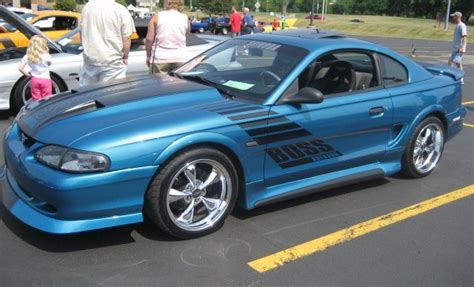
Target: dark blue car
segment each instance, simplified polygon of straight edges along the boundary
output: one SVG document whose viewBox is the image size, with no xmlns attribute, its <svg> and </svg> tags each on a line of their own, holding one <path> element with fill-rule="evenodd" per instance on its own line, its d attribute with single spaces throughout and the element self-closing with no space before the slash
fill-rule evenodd
<svg viewBox="0 0 474 287">
<path fill-rule="evenodd" d="M 289 30 L 277 33 L 249 35 L 226 41 L 185 64 L 171 74 L 119 80 L 69 91 L 39 102 L 31 102 L 22 110 L 5 135 L 4 148 L 6 166 L 0 171 L 1 200 L 9 211 L 26 224 L 50 233 L 70 233 L 140 222 L 147 217 L 165 232 L 180 238 L 191 238 L 208 234 L 220 228 L 236 203 L 249 209 L 322 190 L 399 173 L 415 178 L 430 175 L 440 161 L 446 142 L 460 132 L 466 111 L 462 106 L 462 71 L 441 65 L 421 65 L 384 47 L 328 32 L 313 30 Z"/>
<path fill-rule="evenodd" d="M 191 25 L 191 32 L 194 33 L 203 33 L 210 30 L 213 24 L 214 22 L 215 24 L 215 19 L 212 17 L 203 17 L 198 21 L 192 22 Z"/>
</svg>

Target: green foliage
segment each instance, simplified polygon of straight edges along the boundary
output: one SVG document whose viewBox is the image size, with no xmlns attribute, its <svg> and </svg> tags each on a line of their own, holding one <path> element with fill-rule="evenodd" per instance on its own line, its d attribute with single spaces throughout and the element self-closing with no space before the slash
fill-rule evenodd
<svg viewBox="0 0 474 287">
<path fill-rule="evenodd" d="M 69 11 L 75 11 L 77 5 L 75 0 L 57 0 L 55 4 L 54 8 L 58 10 Z"/>
<path fill-rule="evenodd" d="M 194 6 L 198 7 L 204 12 L 210 15 L 210 16 L 215 15 L 230 14 L 232 5 L 235 4 L 234 1 L 228 0 L 199 0 L 198 4 L 195 3 Z"/>
<path fill-rule="evenodd" d="M 333 5 L 329 5 L 329 13 L 338 14 L 373 15 L 383 15 L 411 17 L 435 19 L 439 15 L 446 15 L 447 0 L 327 0 Z M 259 0 L 261 6 L 260 12 L 295 13 L 310 13 L 313 0 Z M 228 14 L 232 5 L 238 6 L 240 10 L 243 3 L 253 11 L 256 0 L 192 0 L 193 6 L 199 8 L 206 13 L 214 15 L 219 14 Z M 474 11 L 474 0 L 452 0 L 452 4 L 451 11 L 461 11 L 464 15 L 464 20 L 467 22 Z M 318 2 L 321 8 L 323 0 L 314 0 L 316 5 Z M 189 8 L 189 0 L 185 0 Z"/>
</svg>

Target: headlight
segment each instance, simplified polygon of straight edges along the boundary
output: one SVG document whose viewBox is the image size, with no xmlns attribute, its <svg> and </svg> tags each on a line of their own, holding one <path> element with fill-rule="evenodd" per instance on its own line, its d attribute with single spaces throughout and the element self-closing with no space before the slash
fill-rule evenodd
<svg viewBox="0 0 474 287">
<path fill-rule="evenodd" d="M 71 172 L 93 172 L 106 171 L 109 167 L 110 163 L 108 157 L 102 154 L 90 152 L 76 150 L 64 148 L 59 146 L 49 145 L 38 150 L 35 155 L 37 160 L 47 165 L 60 170 Z"/>
</svg>

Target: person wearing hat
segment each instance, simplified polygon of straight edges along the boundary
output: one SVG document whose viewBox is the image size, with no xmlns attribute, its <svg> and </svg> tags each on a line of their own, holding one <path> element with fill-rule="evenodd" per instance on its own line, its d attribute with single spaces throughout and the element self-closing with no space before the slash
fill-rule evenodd
<svg viewBox="0 0 474 287">
<path fill-rule="evenodd" d="M 448 62 L 448 66 L 456 65 L 459 69 L 463 70 L 462 62 L 462 58 L 466 51 L 467 41 L 467 29 L 466 25 L 462 21 L 462 12 L 456 12 L 451 15 L 457 25 L 454 32 L 453 43 L 452 54 Z"/>
</svg>

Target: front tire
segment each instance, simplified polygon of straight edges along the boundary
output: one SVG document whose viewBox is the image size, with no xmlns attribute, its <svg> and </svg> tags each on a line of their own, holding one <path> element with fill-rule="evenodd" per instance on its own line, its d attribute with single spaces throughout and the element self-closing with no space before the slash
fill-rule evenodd
<svg viewBox="0 0 474 287">
<path fill-rule="evenodd" d="M 30 86 L 31 82 L 31 78 L 22 77 L 18 82 L 14 90 L 12 95 L 11 106 L 12 111 L 17 112 L 20 110 L 31 97 L 31 90 Z M 51 73 L 51 78 L 53 89 L 53 94 L 66 91 L 67 87 L 59 77 Z"/>
<path fill-rule="evenodd" d="M 445 134 L 443 123 L 436 117 L 428 117 L 418 124 L 409 140 L 404 154 L 402 160 L 402 173 L 410 177 L 417 178 L 428 176 L 436 167 L 441 158 L 444 147 Z"/>
<path fill-rule="evenodd" d="M 144 212 L 150 218 L 152 222 L 165 232 L 180 239 L 191 239 L 209 234 L 219 229 L 234 206 L 236 201 L 238 190 L 238 176 L 236 170 L 231 161 L 225 154 L 215 149 L 201 148 L 184 152 L 176 157 L 164 166 L 155 177 L 146 194 Z"/>
<path fill-rule="evenodd" d="M 223 27 L 221 31 L 221 32 L 223 35 L 227 35 L 229 33 L 229 29 L 227 27 Z"/>
</svg>

